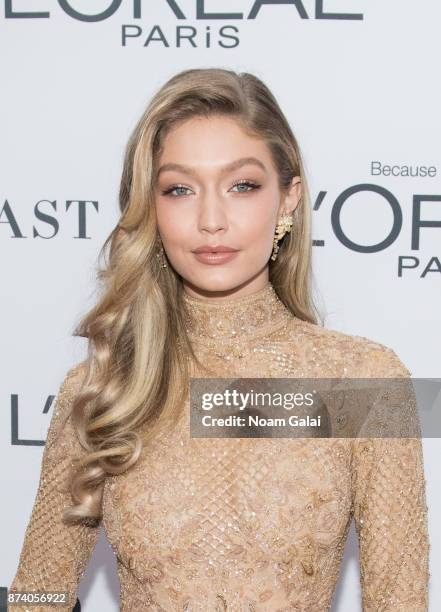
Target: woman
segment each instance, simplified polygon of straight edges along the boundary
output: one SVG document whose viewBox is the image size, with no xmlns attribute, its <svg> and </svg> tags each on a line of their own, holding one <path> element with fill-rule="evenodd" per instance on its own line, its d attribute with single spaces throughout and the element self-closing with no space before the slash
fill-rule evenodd
<svg viewBox="0 0 441 612">
<path fill-rule="evenodd" d="M 74 334 L 89 338 L 89 357 L 69 371 L 60 389 L 43 456 L 42 476 L 12 589 L 67 591 L 73 605 L 77 586 L 95 545 L 101 523 L 117 557 L 121 589 L 121 610 L 192 611 L 328 611 L 350 522 L 354 516 L 360 544 L 361 581 L 364 610 L 427 611 L 428 553 L 427 513 L 421 441 L 417 438 L 209 439 L 189 437 L 189 378 L 406 377 L 411 376 L 392 349 L 366 338 L 326 329 L 318 321 L 310 295 L 311 224 L 306 181 L 298 144 L 272 93 L 256 76 L 219 69 L 193 69 L 176 74 L 155 95 L 129 139 L 120 188 L 121 218 L 104 245 L 111 244 L 108 264 L 99 274 L 104 290 L 99 302 L 85 317 Z"/>
</svg>

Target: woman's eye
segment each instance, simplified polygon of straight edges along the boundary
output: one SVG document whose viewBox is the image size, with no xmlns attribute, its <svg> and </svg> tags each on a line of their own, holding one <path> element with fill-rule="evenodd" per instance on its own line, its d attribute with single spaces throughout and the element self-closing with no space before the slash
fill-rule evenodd
<svg viewBox="0 0 441 612">
<path fill-rule="evenodd" d="M 245 193 L 257 189 L 261 186 L 257 184 L 250 181 L 239 181 L 233 185 L 233 187 L 237 187 L 239 188 L 237 192 L 240 193 Z M 244 187 L 244 189 L 241 188 Z"/>
<path fill-rule="evenodd" d="M 162 190 L 162 195 L 168 195 L 170 194 L 174 196 L 172 197 L 176 197 L 181 195 L 185 195 L 187 194 L 182 192 L 184 191 L 190 189 L 186 187 L 181 185 L 175 185 L 163 191 Z M 178 192 L 179 193 L 174 193 L 174 192 Z"/>
</svg>

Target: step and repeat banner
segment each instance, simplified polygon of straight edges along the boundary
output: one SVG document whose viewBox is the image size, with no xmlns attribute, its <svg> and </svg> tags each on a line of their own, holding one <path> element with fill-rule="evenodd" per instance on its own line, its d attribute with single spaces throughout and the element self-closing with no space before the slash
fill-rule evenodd
<svg viewBox="0 0 441 612">
<path fill-rule="evenodd" d="M 1 370 L 0 453 L 2 498 L 0 588 L 5 589 L 13 578 L 37 487 L 43 447 L 58 387 L 67 370 L 86 356 L 86 341 L 71 336 L 76 323 L 94 302 L 96 260 L 102 244 L 118 218 L 118 192 L 124 149 L 130 133 L 154 92 L 175 73 L 192 67 L 218 67 L 253 73 L 266 82 L 276 96 L 301 146 L 312 202 L 314 295 L 327 327 L 381 342 L 394 350 L 416 378 L 441 377 L 441 137 L 439 72 L 441 5 L 437 0 L 302 0 L 0 0 L 0 128 Z M 82 611 L 119 610 L 119 588 L 115 559 L 103 531 L 79 588 Z M 423 439 L 432 548 L 430 610 L 441 609 L 440 568 L 440 512 L 439 439 Z M 357 540 L 352 526 L 332 610 L 361 610 Z"/>
</svg>

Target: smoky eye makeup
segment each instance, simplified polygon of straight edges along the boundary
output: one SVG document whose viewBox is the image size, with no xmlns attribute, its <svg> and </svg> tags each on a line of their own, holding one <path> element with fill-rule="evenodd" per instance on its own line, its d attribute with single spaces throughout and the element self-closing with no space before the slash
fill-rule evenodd
<svg viewBox="0 0 441 612">
<path fill-rule="evenodd" d="M 179 195 L 186 195 L 188 194 L 182 192 L 188 191 L 192 191 L 190 190 L 192 189 L 183 184 L 179 183 L 175 183 L 163 189 L 160 189 L 160 194 L 164 196 L 168 195 L 172 195 L 174 198 L 177 195 L 172 192 L 176 191 L 180 192 Z"/>
<path fill-rule="evenodd" d="M 245 194 L 253 192 L 257 190 L 262 186 L 260 182 L 248 179 L 241 179 L 233 182 L 229 188 L 229 190 L 239 194 Z M 192 191 L 191 188 L 182 183 L 174 183 L 167 187 L 160 189 L 161 196 L 167 196 L 176 197 L 188 195 L 187 191 Z"/>
<path fill-rule="evenodd" d="M 238 189 L 239 194 L 240 193 L 248 193 L 256 190 L 260 188 L 261 184 L 258 182 L 246 179 L 240 179 L 242 180 L 235 181 L 232 186 L 231 189 L 235 187 L 245 187 L 245 189 Z"/>
</svg>

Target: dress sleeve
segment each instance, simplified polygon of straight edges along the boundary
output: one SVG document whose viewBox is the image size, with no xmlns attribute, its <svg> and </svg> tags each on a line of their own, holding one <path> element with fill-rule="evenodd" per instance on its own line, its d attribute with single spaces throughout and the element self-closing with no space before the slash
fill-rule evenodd
<svg viewBox="0 0 441 612">
<path fill-rule="evenodd" d="M 85 452 L 80 444 L 70 419 L 70 408 L 72 399 L 82 380 L 82 363 L 68 371 L 60 387 L 49 427 L 43 454 L 38 488 L 31 515 L 26 529 L 18 566 L 9 590 L 22 591 L 39 591 L 68 592 L 68 605 L 11 605 L 11 611 L 54 612 L 61 611 L 71 611 L 75 604 L 77 587 L 95 546 L 101 521 L 96 524 L 67 525 L 62 522 L 62 511 L 72 503 L 68 485 L 68 478 L 73 459 Z"/>
<path fill-rule="evenodd" d="M 429 564 L 429 542 L 426 497 L 426 483 L 424 475 L 422 442 L 420 437 L 359 437 L 353 439 L 353 511 L 359 546 L 361 583 L 363 612 L 426 612 L 428 608 Z M 407 378 L 411 375 L 392 349 L 382 345 L 370 354 L 364 377 L 387 378 Z M 403 414 L 413 413 L 413 418 L 419 422 L 414 395 L 401 406 Z"/>
</svg>

